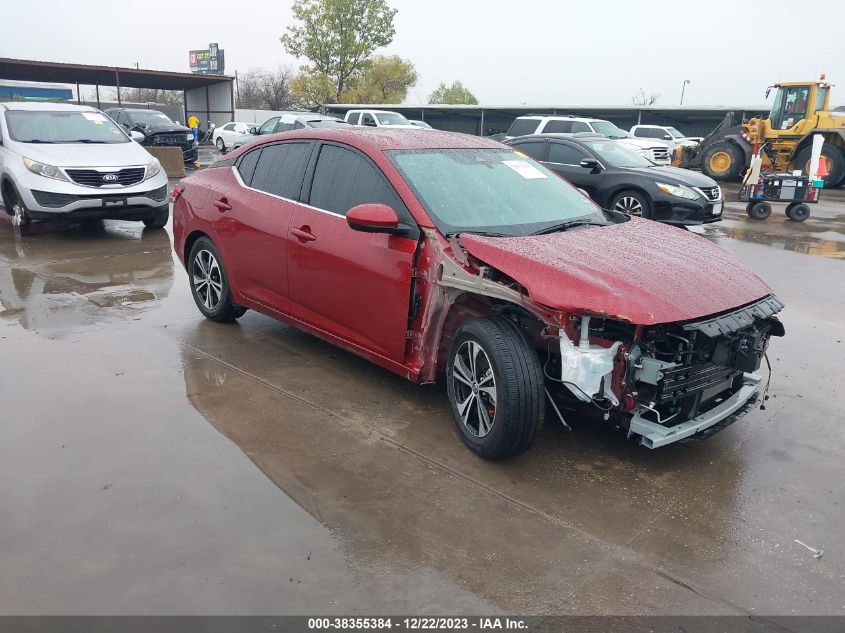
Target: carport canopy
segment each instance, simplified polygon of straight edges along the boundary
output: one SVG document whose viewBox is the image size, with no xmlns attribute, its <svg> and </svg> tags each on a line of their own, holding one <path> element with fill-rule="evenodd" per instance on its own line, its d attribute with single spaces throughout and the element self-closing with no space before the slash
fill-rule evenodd
<svg viewBox="0 0 845 633">
<path fill-rule="evenodd" d="M 125 87 L 183 91 L 186 119 L 191 114 L 196 114 L 203 120 L 212 120 L 218 125 L 234 119 L 234 101 L 233 78 L 225 75 L 207 75 L 110 66 L 105 66 L 0 58 L 0 79 L 19 81 L 76 84 L 79 99 L 79 85 L 94 85 L 97 89 L 97 103 L 99 108 L 99 86 L 115 86 L 118 90 L 118 103 L 121 103 L 120 88 Z"/>
</svg>

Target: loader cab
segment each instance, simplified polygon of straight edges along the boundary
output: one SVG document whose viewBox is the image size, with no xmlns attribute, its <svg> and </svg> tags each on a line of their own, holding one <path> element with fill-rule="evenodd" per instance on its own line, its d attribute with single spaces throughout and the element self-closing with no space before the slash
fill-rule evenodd
<svg viewBox="0 0 845 633">
<path fill-rule="evenodd" d="M 811 118 L 819 111 L 823 111 L 827 109 L 829 97 L 829 84 L 814 82 L 816 83 L 802 83 L 778 84 L 767 89 L 767 97 L 772 89 L 776 90 L 775 97 L 769 117 L 769 127 L 774 132 L 791 130 L 801 122 Z"/>
</svg>

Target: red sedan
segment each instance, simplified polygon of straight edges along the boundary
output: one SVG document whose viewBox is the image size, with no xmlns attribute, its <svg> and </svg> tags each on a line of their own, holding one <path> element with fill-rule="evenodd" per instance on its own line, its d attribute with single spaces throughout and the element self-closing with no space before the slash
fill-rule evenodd
<svg viewBox="0 0 845 633">
<path fill-rule="evenodd" d="M 485 139 L 441 131 L 361 129 L 306 130 L 269 136 L 184 179 L 174 191 L 174 248 L 186 267 L 197 308 L 210 320 L 231 322 L 250 308 L 300 327 L 420 384 L 444 378 L 456 425 L 468 447 L 486 459 L 504 459 L 528 448 L 547 414 L 564 422 L 568 415 L 597 415 L 651 448 L 715 432 L 741 416 L 758 398 L 762 380 L 758 372 L 771 336 L 784 335 L 776 314 L 783 306 L 763 282 L 711 242 L 682 230 L 600 208 L 561 178 L 514 149 Z"/>
</svg>

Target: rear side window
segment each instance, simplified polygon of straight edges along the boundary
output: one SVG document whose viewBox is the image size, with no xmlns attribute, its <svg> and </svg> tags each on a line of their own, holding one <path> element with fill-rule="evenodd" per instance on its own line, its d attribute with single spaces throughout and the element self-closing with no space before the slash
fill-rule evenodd
<svg viewBox="0 0 845 633">
<path fill-rule="evenodd" d="M 507 136 L 521 136 L 535 133 L 540 122 L 536 119 L 521 119 L 517 118 L 511 125 L 507 133 Z"/>
<path fill-rule="evenodd" d="M 586 153 L 580 149 L 570 145 L 561 143 L 550 143 L 549 152 L 549 162 L 567 165 L 580 165 L 580 161 L 588 157 Z"/>
<path fill-rule="evenodd" d="M 545 161 L 545 141 L 526 141 L 514 145 L 515 149 L 525 154 L 538 161 Z"/>
<path fill-rule="evenodd" d="M 344 216 L 348 210 L 360 204 L 373 203 L 380 203 L 388 205 L 402 218 L 409 215 L 395 191 L 386 178 L 370 161 L 354 151 L 332 145 L 324 145 L 321 150 L 314 173 L 309 205 Z"/>
<path fill-rule="evenodd" d="M 543 131 L 545 133 L 569 133 L 572 128 L 572 121 L 560 121 L 555 120 L 547 122 L 547 123 Z"/>
<path fill-rule="evenodd" d="M 253 175 L 262 150 L 260 148 L 244 154 L 237 166 L 238 171 L 242 179 L 247 186 L 251 186 Z"/>
<path fill-rule="evenodd" d="M 358 125 L 358 124 L 360 120 L 360 113 L 354 113 L 349 116 L 348 122 L 353 125 Z"/>
<path fill-rule="evenodd" d="M 252 180 L 251 186 L 262 191 L 293 200 L 298 200 L 305 171 L 311 152 L 311 143 L 283 143 L 263 147 Z"/>
</svg>

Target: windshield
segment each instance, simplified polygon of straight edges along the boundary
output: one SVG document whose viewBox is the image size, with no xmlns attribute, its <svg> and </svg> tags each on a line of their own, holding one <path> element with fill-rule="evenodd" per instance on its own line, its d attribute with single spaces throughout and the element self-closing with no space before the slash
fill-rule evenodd
<svg viewBox="0 0 845 633">
<path fill-rule="evenodd" d="M 6 111 L 5 116 L 10 138 L 18 142 L 31 143 L 122 143 L 130 142 L 126 135 L 107 116 L 98 112 L 60 111 L 19 111 Z"/>
<path fill-rule="evenodd" d="M 310 120 L 306 122 L 309 127 L 316 128 L 328 128 L 347 127 L 351 127 L 349 123 L 340 120 L 326 119 L 321 119 L 319 120 Z"/>
<path fill-rule="evenodd" d="M 402 175 L 442 233 L 487 232 L 513 236 L 524 236 L 546 227 L 570 220 L 581 219 L 605 223 L 605 218 L 597 206 L 563 179 L 515 150 L 477 148 L 471 149 L 399 150 L 388 152 L 390 160 Z"/>
<path fill-rule="evenodd" d="M 680 131 L 673 127 L 667 127 L 669 128 L 665 128 L 673 138 L 685 138 L 685 137 Z"/>
<path fill-rule="evenodd" d="M 626 147 L 621 143 L 610 140 L 599 140 L 595 141 L 590 141 L 585 143 L 599 158 L 603 162 L 610 166 L 635 168 L 640 167 L 653 167 L 654 163 L 632 150 Z"/>
<path fill-rule="evenodd" d="M 134 111 L 128 111 L 127 114 L 133 124 L 154 125 L 169 124 L 173 125 L 173 122 L 163 113 L 155 111 L 145 110 L 136 110 Z"/>
<path fill-rule="evenodd" d="M 619 128 L 615 125 L 607 121 L 591 121 L 590 123 L 594 131 L 602 135 L 612 139 L 627 138 L 631 138 L 631 134 Z"/>
<path fill-rule="evenodd" d="M 397 113 L 385 112 L 375 112 L 374 114 L 380 125 L 413 125 L 402 115 Z"/>
</svg>

